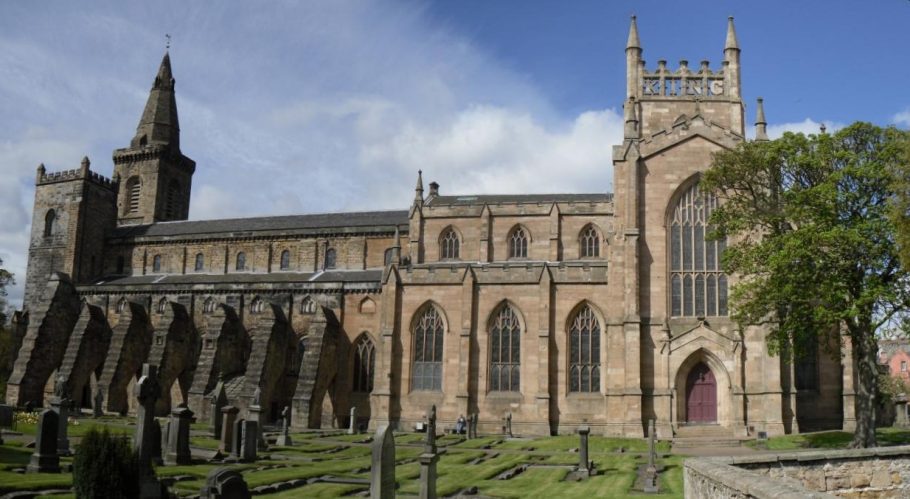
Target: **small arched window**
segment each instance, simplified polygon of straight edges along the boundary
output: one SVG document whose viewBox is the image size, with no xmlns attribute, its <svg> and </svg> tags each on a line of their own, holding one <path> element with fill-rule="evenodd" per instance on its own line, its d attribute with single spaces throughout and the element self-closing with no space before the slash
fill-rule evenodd
<svg viewBox="0 0 910 499">
<path fill-rule="evenodd" d="M 441 390 L 444 327 L 443 321 L 439 311 L 433 305 L 428 305 L 420 312 L 414 325 L 414 367 L 412 375 L 412 390 Z"/>
<path fill-rule="evenodd" d="M 240 271 L 246 270 L 246 260 L 244 252 L 239 252 L 236 256 L 235 270 Z"/>
<path fill-rule="evenodd" d="M 460 251 L 460 242 L 457 234 L 454 228 L 450 227 L 441 234 L 439 243 L 440 247 L 440 259 L 445 260 L 450 260 L 459 259 Z"/>
<path fill-rule="evenodd" d="M 203 305 L 203 312 L 206 313 L 210 313 L 214 312 L 214 311 L 216 304 L 215 300 L 210 297 L 205 300 L 205 301 Z"/>
<path fill-rule="evenodd" d="M 158 305 L 157 310 L 159 314 L 164 314 L 167 308 L 168 301 L 166 298 L 162 298 L 158 303 Z"/>
<path fill-rule="evenodd" d="M 306 314 L 314 314 L 316 311 L 316 303 L 311 297 L 307 296 L 303 300 L 300 307 L 301 313 Z"/>
<path fill-rule="evenodd" d="M 569 335 L 569 392 L 598 392 L 600 388 L 600 341 L 601 331 L 599 322 L 590 306 L 584 305 L 575 315 L 570 324 Z"/>
<path fill-rule="evenodd" d="M 280 257 L 280 270 L 288 270 L 290 267 L 290 254 L 289 250 L 282 250 Z"/>
<path fill-rule="evenodd" d="M 116 273 L 119 274 L 123 274 L 125 269 L 125 260 L 123 256 L 122 255 L 117 257 L 116 266 Z"/>
<path fill-rule="evenodd" d="M 375 361 L 375 348 L 373 343 L 366 333 L 362 333 L 354 345 L 354 353 L 353 392 L 369 393 L 373 390 Z"/>
<path fill-rule="evenodd" d="M 490 391 L 520 391 L 520 343 L 521 329 L 517 314 L 510 305 L 503 305 L 495 314 L 491 320 L 489 329 L 491 345 L 490 366 Z"/>
<path fill-rule="evenodd" d="M 179 184 L 176 180 L 172 180 L 169 184 L 166 196 L 166 218 L 176 218 L 180 216 L 179 212 L 180 204 L 180 188 Z"/>
<path fill-rule="evenodd" d="M 393 248 L 389 248 L 385 250 L 384 255 L 384 266 L 387 266 L 392 263 Z"/>
<path fill-rule="evenodd" d="M 161 255 L 155 255 L 153 258 L 153 266 L 152 271 L 158 273 L 156 272 L 161 272 L 161 269 L 162 259 Z"/>
<path fill-rule="evenodd" d="M 528 254 L 528 233 L 522 226 L 516 226 L 511 232 L 508 239 L 509 258 L 527 258 Z"/>
<path fill-rule="evenodd" d="M 204 268 L 204 257 L 203 253 L 198 253 L 195 255 L 194 270 L 197 271 L 202 271 Z"/>
<path fill-rule="evenodd" d="M 593 258 L 600 257 L 600 235 L 596 228 L 592 225 L 587 225 L 582 231 L 579 238 L 580 248 L 580 256 L 583 258 Z"/>
<path fill-rule="evenodd" d="M 141 188 L 141 181 L 139 177 L 135 176 L 128 179 L 126 187 L 127 201 L 125 205 L 128 214 L 134 214 L 139 213 Z"/>
<path fill-rule="evenodd" d="M 122 313 L 126 310 L 127 306 L 127 300 L 124 298 L 122 298 L 118 301 L 117 306 L 117 311 L 118 313 Z"/>
<path fill-rule="evenodd" d="M 55 210 L 51 209 L 47 213 L 45 217 L 45 221 L 43 235 L 45 237 L 49 237 L 53 235 L 56 216 Z"/>
<path fill-rule="evenodd" d="M 333 247 L 326 250 L 325 256 L 324 269 L 334 269 L 336 266 L 336 251 Z"/>
<path fill-rule="evenodd" d="M 260 297 L 255 297 L 252 301 L 250 305 L 250 313 L 259 313 L 263 311 L 265 306 L 263 301 Z"/>
</svg>

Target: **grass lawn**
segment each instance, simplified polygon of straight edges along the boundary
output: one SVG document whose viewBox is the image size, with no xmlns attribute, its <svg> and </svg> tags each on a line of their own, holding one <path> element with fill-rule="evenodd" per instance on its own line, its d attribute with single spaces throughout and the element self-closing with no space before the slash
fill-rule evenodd
<svg viewBox="0 0 910 499">
<path fill-rule="evenodd" d="M 850 443 L 854 434 L 848 432 L 838 431 L 827 431 L 823 432 L 787 435 L 769 438 L 767 442 L 767 449 L 772 450 L 826 449 L 845 449 Z M 910 445 L 910 430 L 895 428 L 878 428 L 876 433 L 879 446 Z M 762 444 L 756 441 L 751 441 L 746 444 L 755 449 L 763 449 Z"/>
</svg>

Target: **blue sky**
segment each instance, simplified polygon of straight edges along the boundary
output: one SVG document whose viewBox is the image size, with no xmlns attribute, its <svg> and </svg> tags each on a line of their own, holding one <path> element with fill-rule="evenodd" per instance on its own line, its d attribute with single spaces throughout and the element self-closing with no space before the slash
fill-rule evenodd
<svg viewBox="0 0 910 499">
<path fill-rule="evenodd" d="M 0 259 L 24 282 L 35 167 L 43 161 L 50 171 L 73 168 L 88 154 L 95 172 L 112 174 L 111 151 L 129 144 L 170 32 L 184 153 L 197 161 L 190 215 L 192 219 L 406 207 L 412 197 L 417 168 L 441 184 L 443 193 L 612 191 L 611 146 L 620 140 L 625 46 L 630 15 L 636 13 L 648 67 L 665 58 L 673 68 L 683 57 L 693 65 L 706 58 L 716 70 L 721 62 L 727 15 L 734 15 L 742 51 L 744 93 L 751 123 L 755 97 L 764 96 L 771 132 L 816 130 L 822 121 L 832 127 L 859 120 L 910 127 L 910 66 L 907 59 L 910 0 L 836 1 L 528 1 L 459 0 L 206 2 L 178 0 L 151 2 L 97 1 L 82 3 L 62 1 L 0 2 L 0 138 Z M 21 299 L 21 283 L 10 290 L 14 305 Z"/>
</svg>

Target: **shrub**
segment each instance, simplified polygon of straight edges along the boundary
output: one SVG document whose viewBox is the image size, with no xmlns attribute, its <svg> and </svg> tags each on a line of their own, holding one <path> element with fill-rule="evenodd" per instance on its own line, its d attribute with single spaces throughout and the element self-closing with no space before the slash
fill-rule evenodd
<svg viewBox="0 0 910 499">
<path fill-rule="evenodd" d="M 112 435 L 108 429 L 99 430 L 92 428 L 82 439 L 76 450 L 73 462 L 73 487 L 77 498 L 132 498 L 139 496 L 139 468 L 137 456 L 133 453 L 128 438 L 124 435 Z"/>
</svg>

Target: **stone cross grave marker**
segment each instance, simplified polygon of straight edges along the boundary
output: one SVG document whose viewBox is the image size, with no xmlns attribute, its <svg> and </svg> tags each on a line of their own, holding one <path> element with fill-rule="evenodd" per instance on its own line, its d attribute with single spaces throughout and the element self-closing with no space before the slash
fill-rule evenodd
<svg viewBox="0 0 910 499">
<path fill-rule="evenodd" d="M 583 426 L 578 429 L 578 433 L 580 438 L 579 447 L 579 470 L 582 471 L 590 472 L 589 447 L 589 442 L 590 426 Z"/>
<path fill-rule="evenodd" d="M 103 411 L 104 393 L 102 387 L 97 387 L 95 393 L 92 406 L 93 412 L 93 417 L 98 418 L 103 416 Z"/>
<path fill-rule="evenodd" d="M 49 409 L 43 411 L 39 416 L 35 446 L 35 450 L 27 467 L 27 472 L 48 473 L 60 473 L 59 456 L 57 452 L 59 421 L 59 415 L 54 411 Z"/>
<path fill-rule="evenodd" d="M 192 460 L 189 443 L 190 443 L 190 429 L 193 413 L 185 405 L 181 405 L 172 411 L 169 424 L 168 437 L 168 448 L 165 458 L 165 463 L 169 465 L 182 465 L 191 464 Z"/>
<path fill-rule="evenodd" d="M 219 448 L 219 452 L 225 454 L 231 453 L 233 443 L 235 422 L 239 409 L 233 406 L 226 406 L 221 409 L 223 415 L 222 424 L 222 429 Z"/>
<path fill-rule="evenodd" d="M 223 418 L 222 408 L 227 405 L 228 400 L 226 394 L 223 381 L 219 381 L 214 389 L 211 401 L 211 418 L 212 434 L 213 438 L 218 439 L 221 437 Z"/>
<path fill-rule="evenodd" d="M 371 480 L 370 495 L 371 499 L 395 499 L 395 445 L 393 431 L 391 426 L 387 425 L 379 428 L 372 443 Z"/>
<path fill-rule="evenodd" d="M 154 422 L 155 405 L 160 395 L 160 386 L 157 377 L 157 366 L 144 364 L 141 377 L 135 388 L 135 392 L 139 402 L 139 406 L 137 410 L 137 422 L 134 443 L 139 459 L 140 469 L 144 476 L 153 475 L 151 466 L 153 453 L 152 448 L 155 444 L 160 446 L 160 439 L 156 443 L 152 426 Z"/>
<path fill-rule="evenodd" d="M 644 492 L 649 493 L 655 493 L 659 491 L 657 480 L 656 455 L 656 423 L 654 419 L 649 420 L 649 441 L 648 464 L 645 470 L 644 483 Z"/>
<path fill-rule="evenodd" d="M 418 457 L 421 465 L 419 497 L 422 499 L 436 499 L 436 494 L 437 466 L 438 458 L 436 442 L 436 407 L 434 404 L 428 414 L 428 424 L 425 449 L 423 453 Z"/>
<path fill-rule="evenodd" d="M 352 406 L 350 410 L 349 430 L 348 431 L 349 434 L 356 434 L 356 407 Z"/>
<path fill-rule="evenodd" d="M 263 425 L 261 401 L 261 389 L 256 386 L 253 397 L 253 403 L 248 408 L 248 419 L 257 422 L 256 430 L 257 432 L 257 443 L 258 449 L 263 451 L 268 449 L 263 432 Z"/>
<path fill-rule="evenodd" d="M 58 414 L 59 418 L 57 453 L 60 455 L 70 455 L 69 442 L 67 432 L 68 420 L 68 416 L 70 401 L 66 396 L 66 377 L 62 374 L 58 374 L 55 380 L 55 385 L 54 394 L 50 400 L 51 408 Z"/>
<path fill-rule="evenodd" d="M 242 476 L 238 471 L 226 468 L 215 468 L 209 472 L 206 478 L 206 482 L 200 493 L 200 499 L 246 499 L 251 497 L 248 486 Z"/>
<path fill-rule="evenodd" d="M 512 428 L 512 413 L 508 412 L 505 419 L 505 432 L 507 436 L 511 438 L 513 437 Z"/>
<path fill-rule="evenodd" d="M 285 407 L 282 411 L 282 434 L 277 438 L 276 444 L 280 446 L 289 446 L 293 445 L 292 440 L 289 433 L 290 431 L 290 425 L 291 411 L 289 406 L 285 406 Z"/>
</svg>

